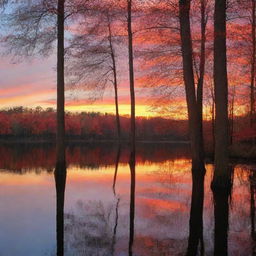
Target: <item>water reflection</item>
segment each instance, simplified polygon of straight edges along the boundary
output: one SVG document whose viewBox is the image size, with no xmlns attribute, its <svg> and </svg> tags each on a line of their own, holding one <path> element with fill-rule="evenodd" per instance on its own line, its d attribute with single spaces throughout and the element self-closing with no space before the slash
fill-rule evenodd
<svg viewBox="0 0 256 256">
<path fill-rule="evenodd" d="M 121 152 L 121 144 L 118 144 L 118 147 L 116 157 L 115 170 L 114 174 L 113 187 L 113 192 L 114 196 L 116 199 L 115 216 L 115 221 L 113 231 L 113 236 L 111 248 L 111 255 L 115 255 L 116 236 L 117 235 L 118 219 L 119 214 L 118 211 L 119 207 L 120 199 L 118 195 L 116 195 L 116 182 L 118 170 L 120 158 Z"/>
<path fill-rule="evenodd" d="M 57 163 L 56 166 L 54 174 L 55 179 L 56 195 L 56 228 L 57 248 L 57 256 L 63 256 L 64 254 L 64 206 L 65 196 L 66 176 L 66 164 L 65 162 L 63 163 Z"/>
<path fill-rule="evenodd" d="M 113 187 L 113 191 L 114 195 L 116 195 L 116 191 L 115 189 L 117 176 L 119 163 L 120 159 L 121 151 L 121 146 L 122 145 L 118 144 L 117 154 L 116 155 L 115 170 L 114 174 Z"/>
<path fill-rule="evenodd" d="M 210 186 L 213 168 L 211 164 L 206 165 L 206 175 L 191 174 L 191 162 L 185 146 L 183 154 L 180 147 L 168 146 L 165 150 L 163 145 L 152 147 L 148 146 L 136 148 L 136 155 L 130 155 L 130 149 L 123 146 L 119 149 L 116 145 L 107 147 L 88 146 L 76 147 L 67 148 L 67 166 L 55 166 L 49 159 L 45 159 L 45 165 L 41 159 L 55 153 L 49 146 L 48 150 L 40 147 L 33 151 L 34 147 L 16 151 L 10 146 L 5 149 L 1 146 L 4 160 L 0 159 L 0 255 L 22 256 L 47 255 L 68 255 L 137 256 L 157 256 L 206 255 L 248 256 L 253 254 L 255 242 L 255 199 L 256 181 L 255 166 L 237 165 L 234 170 L 234 179 L 232 193 L 232 202 L 229 193 L 212 193 Z M 32 160 L 33 153 L 37 157 Z M 111 159 L 107 159 L 108 152 Z M 7 163 L 8 159 L 14 163 Z M 53 238 L 57 233 L 57 239 Z"/>
<path fill-rule="evenodd" d="M 53 172 L 55 165 L 55 157 L 56 159 L 55 148 L 53 145 L 15 144 L 9 144 L 5 145 L 0 145 L 0 169 L 11 171 L 21 174 L 32 171 L 40 173 L 44 169 L 49 172 Z M 99 143 L 101 144 L 92 144 L 72 145 L 66 148 L 66 159 L 67 167 L 72 166 L 76 166 L 82 168 L 98 169 L 101 167 L 112 166 L 116 164 L 117 151 L 115 144 Z M 137 145 L 136 153 L 138 163 L 160 163 L 172 159 L 184 158 L 189 159 L 190 155 L 188 145 L 184 144 L 157 144 L 143 143 Z M 122 145 L 122 155 L 120 156 L 119 163 L 126 164 L 129 162 L 130 154 L 130 148 L 126 145 Z"/>
<path fill-rule="evenodd" d="M 191 208 L 190 212 L 189 231 L 189 236 L 188 245 L 187 256 L 194 256 L 198 255 L 198 250 L 200 253 L 199 255 L 204 255 L 204 249 L 203 226 L 203 215 L 204 193 L 204 179 L 205 175 L 204 172 L 202 172 L 192 171 L 192 187 Z"/>
<path fill-rule="evenodd" d="M 129 163 L 131 180 L 130 189 L 130 219 L 129 238 L 129 256 L 132 256 L 133 254 L 134 232 L 134 226 L 135 208 L 135 190 L 136 176 L 135 167 L 136 161 L 135 157 L 136 151 L 135 153 L 135 148 L 132 148 L 131 151 Z"/>
<path fill-rule="evenodd" d="M 215 223 L 214 230 L 214 255 L 217 256 L 223 256 L 228 255 L 228 237 L 229 215 L 229 203 L 230 191 L 226 189 L 222 189 L 224 190 L 217 190 L 213 192 L 214 200 L 214 219 Z"/>
<path fill-rule="evenodd" d="M 227 182 L 232 185 L 228 187 L 221 187 L 217 189 L 213 189 L 214 211 L 214 256 L 227 256 L 228 254 L 228 240 L 229 218 L 229 201 L 232 200 L 232 187 L 234 176 L 234 168 L 230 166 L 229 169 L 230 176 L 229 178 L 230 182 Z"/>
<path fill-rule="evenodd" d="M 256 242 L 256 238 L 255 221 L 255 201 L 256 183 L 256 171 L 254 170 L 250 170 L 249 180 L 250 182 L 250 209 L 251 227 L 251 237 L 254 243 Z M 252 249 L 252 254 L 253 256 L 256 255 L 256 246 L 254 245 Z"/>
</svg>

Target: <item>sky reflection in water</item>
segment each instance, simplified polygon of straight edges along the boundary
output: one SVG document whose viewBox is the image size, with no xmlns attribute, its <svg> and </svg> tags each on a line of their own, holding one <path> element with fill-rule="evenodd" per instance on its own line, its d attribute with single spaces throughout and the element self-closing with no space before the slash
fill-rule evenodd
<svg viewBox="0 0 256 256">
<path fill-rule="evenodd" d="M 131 179 L 126 148 L 121 149 L 115 187 L 113 185 L 116 168 L 117 150 L 115 146 L 102 146 L 74 147 L 67 150 L 68 163 L 65 192 L 64 223 L 64 247 L 65 255 L 128 255 L 128 250 L 130 235 L 130 188 Z M 28 147 L 24 150 L 18 147 L 6 146 L 1 146 L 0 179 L 0 255 L 7 256 L 25 256 L 56 255 L 56 195 L 54 173 L 54 149 L 50 147 Z M 185 255 L 188 243 L 191 194 L 192 184 L 189 154 L 186 146 L 146 146 L 138 147 L 137 154 L 135 196 L 134 240 L 132 248 L 133 255 L 143 256 L 170 255 Z M 254 244 L 251 234 L 252 213 L 251 208 L 253 201 L 252 195 L 256 180 L 255 176 L 252 171 L 255 166 L 237 165 L 234 170 L 234 184 L 230 201 L 228 237 L 228 247 L 229 255 L 253 255 Z M 205 178 L 204 223 L 203 238 L 205 251 L 205 255 L 213 255 L 214 247 L 214 212 L 213 197 L 210 187 L 210 183 L 212 175 L 212 165 L 208 164 Z"/>
</svg>

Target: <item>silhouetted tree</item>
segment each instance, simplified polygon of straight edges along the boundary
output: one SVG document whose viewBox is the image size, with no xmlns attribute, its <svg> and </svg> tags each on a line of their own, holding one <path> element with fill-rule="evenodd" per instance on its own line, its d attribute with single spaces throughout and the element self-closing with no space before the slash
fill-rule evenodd
<svg viewBox="0 0 256 256">
<path fill-rule="evenodd" d="M 57 145 L 57 162 L 64 163 L 66 158 L 62 158 L 65 156 L 64 150 L 65 152 L 65 97 L 64 92 L 65 92 L 64 69 L 64 32 L 65 10 L 65 0 L 58 0 L 57 13 L 57 131 L 56 135 Z"/>
<path fill-rule="evenodd" d="M 181 34 L 181 42 L 183 65 L 183 73 L 185 86 L 187 106 L 188 111 L 189 127 L 190 138 L 191 142 L 192 158 L 192 171 L 200 171 L 205 172 L 204 161 L 203 136 L 202 138 L 202 125 L 200 117 L 199 105 L 202 106 L 200 100 L 197 103 L 193 66 L 193 59 L 192 44 L 190 24 L 190 0 L 179 0 L 179 13 Z M 199 85 L 199 90 L 198 94 L 201 96 L 202 90 Z"/>
<path fill-rule="evenodd" d="M 251 35 L 252 47 L 251 66 L 251 75 L 250 94 L 250 126 L 253 127 L 255 115 L 255 75 L 256 55 L 256 15 L 255 17 L 256 5 L 255 0 L 251 0 L 251 6 L 252 4 L 251 11 Z"/>
<path fill-rule="evenodd" d="M 55 47 L 53 43 L 57 40 L 57 134 L 56 138 L 57 154 L 57 162 L 65 162 L 62 158 L 64 155 L 62 151 L 65 150 L 65 121 L 64 108 L 65 102 L 64 91 L 65 87 L 64 76 L 64 56 L 65 52 L 64 45 L 64 24 L 67 18 L 79 13 L 79 11 L 82 7 L 85 8 L 87 0 L 82 2 L 78 1 L 75 3 L 69 0 L 60 0 L 56 1 L 46 0 L 33 0 L 29 1 L 22 1 L 13 3 L 7 17 L 7 23 L 10 27 L 10 31 L 3 39 L 4 43 L 10 54 L 12 54 L 16 57 L 25 57 L 38 54 L 43 55 L 49 55 Z"/>
<path fill-rule="evenodd" d="M 114 23 L 117 22 L 120 15 L 120 9 L 113 7 L 113 5 L 102 2 L 99 3 L 95 2 L 95 6 L 93 6 L 89 13 L 85 12 L 79 25 L 79 34 L 75 35 L 71 42 L 68 53 L 68 75 L 70 82 L 70 87 L 76 89 L 76 88 L 91 91 L 92 96 L 89 96 L 90 100 L 95 100 L 102 97 L 106 88 L 109 83 L 113 85 L 114 91 L 116 118 L 116 129 L 119 140 L 121 136 L 121 130 L 118 101 L 118 80 L 117 57 L 116 44 L 121 43 L 122 37 L 116 34 L 118 31 Z"/>
<path fill-rule="evenodd" d="M 212 186 L 215 187 L 230 186 L 230 175 L 228 165 L 229 158 L 228 153 L 229 138 L 228 105 L 228 91 L 227 68 L 226 41 L 226 16 L 227 0 L 215 0 L 214 25 L 214 79 L 215 101 L 216 108 L 215 129 L 215 148 L 214 152 L 215 158 L 214 162 L 215 166 L 214 177 L 213 176 Z"/>
<path fill-rule="evenodd" d="M 127 16 L 128 14 L 127 21 L 128 41 L 128 46 L 129 66 L 129 73 L 130 91 L 131 111 L 131 128 L 130 126 L 131 146 L 133 148 L 135 148 L 135 135 L 136 131 L 135 122 L 135 94 L 134 75 L 134 71 L 133 44 L 133 40 L 132 21 L 132 6 L 133 1 L 131 0 L 127 0 Z"/>
</svg>

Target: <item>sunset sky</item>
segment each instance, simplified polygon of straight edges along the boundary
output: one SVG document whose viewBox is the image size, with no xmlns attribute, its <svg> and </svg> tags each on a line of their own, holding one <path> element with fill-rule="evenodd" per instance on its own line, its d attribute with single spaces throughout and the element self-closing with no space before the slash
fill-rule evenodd
<svg viewBox="0 0 256 256">
<path fill-rule="evenodd" d="M 0 82 L 0 109 L 17 106 L 32 107 L 40 106 L 44 108 L 51 107 L 55 108 L 56 104 L 56 91 L 55 54 L 53 54 L 48 58 L 40 57 L 16 61 L 7 56 L 2 58 L 0 64 L 0 74 L 2 78 Z M 109 85 L 104 94 L 103 99 L 100 99 L 94 102 L 88 101 L 88 95 L 86 92 L 70 90 L 66 90 L 66 110 L 71 111 L 92 111 L 106 113 L 115 113 L 114 98 L 114 92 L 111 86 Z M 152 110 L 152 104 L 153 100 L 150 89 L 142 88 L 137 88 L 136 93 L 136 112 L 137 116 L 152 116 L 163 115 L 156 111 Z M 130 111 L 129 86 L 129 82 L 126 78 L 119 82 L 119 102 L 120 114 L 125 115 L 129 115 Z M 172 117 L 179 118 L 186 118 L 186 105 L 183 99 L 176 99 Z"/>
<path fill-rule="evenodd" d="M 51 107 L 56 108 L 56 55 L 54 51 L 49 57 L 31 57 L 30 59 L 18 60 L 14 60 L 9 56 L 2 56 L 0 60 L 0 73 L 1 77 L 0 86 L 0 109 L 8 108 L 16 106 L 33 107 L 40 106 L 44 108 Z M 174 53 L 171 52 L 169 57 L 158 55 L 139 66 L 135 66 L 136 109 L 136 115 L 149 117 L 154 116 L 162 116 L 177 119 L 183 119 L 187 118 L 187 112 L 184 91 L 184 86 L 182 86 L 182 82 L 174 82 L 171 86 L 176 87 L 175 92 L 164 106 L 165 112 L 155 110 L 163 104 L 163 102 L 156 102 L 156 100 L 152 95 L 152 89 L 140 87 L 142 83 L 147 86 L 148 82 L 155 83 L 159 86 L 163 84 L 169 86 L 175 78 L 175 73 L 180 60 L 178 51 L 175 45 L 180 40 L 174 39 L 172 43 L 168 33 L 164 38 L 153 31 L 152 34 L 148 33 L 141 37 L 135 38 L 140 48 L 144 45 L 147 48 L 159 43 L 161 49 L 167 45 L 167 50 L 170 43 L 174 45 Z M 229 67 L 229 75 L 230 97 L 234 90 L 236 95 L 235 102 L 235 114 L 240 115 L 248 112 L 249 72 L 245 73 L 248 66 L 247 45 L 244 46 L 242 54 L 238 54 L 231 49 L 229 55 L 230 66 Z M 66 111 L 85 111 L 90 112 L 92 111 L 104 113 L 115 113 L 114 96 L 114 90 L 110 84 L 105 91 L 102 99 L 92 102 L 88 100 L 88 92 L 81 90 L 66 90 Z M 118 81 L 119 109 L 121 115 L 130 115 L 130 105 L 128 71 L 127 55 L 127 51 L 126 47 L 115 47 L 120 51 L 118 55 Z M 205 101 L 204 112 L 208 114 L 211 103 L 209 99 L 209 88 L 212 83 L 212 61 L 210 56 L 206 64 L 206 68 L 205 91 L 208 95 L 205 95 Z M 159 77 L 155 75 L 154 64 L 158 68 L 158 63 L 166 65 L 164 69 L 161 65 L 159 70 L 163 71 L 160 76 L 164 73 L 168 73 L 168 78 L 164 81 L 158 82 Z M 236 33 L 241 30 L 241 23 L 228 25 L 228 29 L 231 38 L 233 37 L 237 40 Z M 74 28 L 69 27 L 68 30 L 74 32 Z M 198 28 L 195 22 L 193 27 Z M 176 83 L 180 83 L 181 86 L 176 86 Z M 5 48 L 0 51 L 5 52 Z M 179 75 L 180 80 L 183 75 Z M 149 75 L 144 77 L 145 73 Z"/>
</svg>

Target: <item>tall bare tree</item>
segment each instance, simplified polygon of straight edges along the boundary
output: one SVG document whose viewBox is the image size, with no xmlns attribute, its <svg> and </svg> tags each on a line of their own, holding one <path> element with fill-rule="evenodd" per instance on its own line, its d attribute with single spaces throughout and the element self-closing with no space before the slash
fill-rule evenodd
<svg viewBox="0 0 256 256">
<path fill-rule="evenodd" d="M 204 154 L 202 134 L 202 130 L 200 122 L 200 113 L 196 96 L 196 92 L 194 76 L 193 64 L 193 60 L 192 41 L 190 23 L 190 0 L 180 0 L 179 3 L 180 32 L 181 38 L 181 42 L 183 65 L 183 74 L 185 86 L 187 106 L 188 110 L 189 128 L 190 138 L 191 142 L 192 156 L 192 171 L 196 171 L 205 172 L 204 161 Z"/>
<path fill-rule="evenodd" d="M 64 56 L 65 52 L 64 45 L 64 32 L 65 28 L 64 24 L 68 17 L 78 14 L 81 9 L 85 8 L 87 0 L 82 2 L 78 1 L 74 2 L 69 0 L 60 0 L 56 1 L 48 0 L 32 0 L 30 1 L 11 2 L 12 4 L 6 20 L 10 29 L 4 38 L 3 41 L 9 53 L 17 57 L 26 57 L 34 55 L 39 55 L 48 56 L 56 47 L 54 43 L 57 39 L 57 134 L 56 138 L 57 162 L 65 162 L 65 154 L 62 153 L 65 149 L 65 117 L 64 104 L 65 106 L 64 89 L 65 85 L 64 78 Z"/>
<path fill-rule="evenodd" d="M 197 86 L 197 96 L 196 96 L 198 107 L 200 123 L 200 134 L 202 142 L 203 144 L 203 91 L 204 81 L 205 71 L 206 51 L 206 45 L 205 47 L 206 41 L 206 27 L 207 23 L 206 10 L 206 0 L 200 0 L 201 21 L 201 30 L 200 55 L 199 70 L 199 74 Z"/>
<path fill-rule="evenodd" d="M 121 137 L 121 129 L 119 113 L 118 92 L 118 76 L 116 44 L 122 42 L 122 36 L 117 34 L 118 29 L 114 24 L 118 19 L 119 11 L 103 3 L 100 3 L 92 8 L 89 13 L 85 12 L 79 26 L 79 33 L 72 40 L 68 53 L 68 58 L 67 65 L 70 87 L 80 90 L 90 91 L 89 96 L 90 100 L 95 100 L 102 97 L 106 88 L 109 84 L 113 85 L 114 91 L 116 119 L 116 128 L 119 141 Z"/>
<path fill-rule="evenodd" d="M 64 163 L 65 161 L 65 105 L 65 97 L 64 92 L 65 92 L 64 69 L 64 32 L 65 10 L 65 0 L 58 0 L 57 13 L 57 128 L 56 139 L 57 145 L 56 143 L 57 149 L 57 162 Z"/>
<path fill-rule="evenodd" d="M 215 130 L 215 148 L 214 153 L 215 157 L 214 161 L 215 167 L 214 175 L 212 183 L 212 188 L 219 187 L 225 187 L 230 185 L 230 172 L 228 167 L 229 155 L 228 150 L 229 140 L 228 103 L 228 91 L 227 68 L 226 33 L 226 16 L 227 0 L 215 0 L 214 23 L 214 80 L 215 102 L 216 107 Z"/>
<path fill-rule="evenodd" d="M 130 87 L 130 91 L 131 111 L 131 125 L 130 129 L 131 143 L 132 150 L 135 149 L 135 134 L 136 130 L 135 121 L 135 98 L 134 71 L 134 67 L 133 48 L 133 40 L 132 21 L 132 0 L 127 0 L 127 16 L 128 14 L 127 21 L 128 41 L 128 45 L 129 65 L 129 71 Z"/>
<path fill-rule="evenodd" d="M 250 94 L 250 126 L 253 127 L 255 115 L 255 75 L 256 55 L 256 16 L 255 18 L 256 5 L 255 0 L 251 0 L 252 7 L 251 10 L 251 34 L 252 48 L 251 67 L 251 75 Z"/>
</svg>

